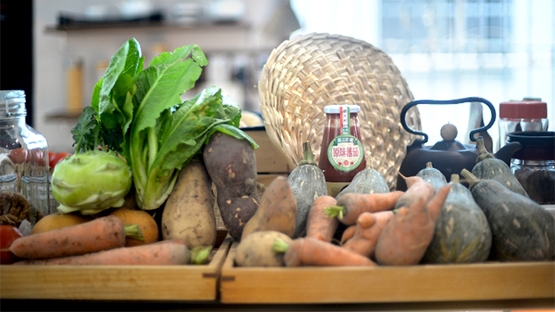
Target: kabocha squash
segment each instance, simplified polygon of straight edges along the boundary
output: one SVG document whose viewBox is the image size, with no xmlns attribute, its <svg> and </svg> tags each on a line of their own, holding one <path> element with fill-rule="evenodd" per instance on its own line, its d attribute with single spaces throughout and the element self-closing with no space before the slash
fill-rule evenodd
<svg viewBox="0 0 555 312">
<path fill-rule="evenodd" d="M 472 174 L 479 179 L 488 179 L 495 180 L 499 182 L 510 190 L 527 197 L 529 197 L 525 190 L 510 169 L 510 167 L 503 161 L 497 158 L 492 154 L 488 152 L 484 144 L 484 140 L 481 137 L 477 139 L 476 143 L 479 154 L 476 160 L 476 163 L 472 170 Z"/>
<path fill-rule="evenodd" d="M 461 174 L 469 183 L 472 195 L 479 207 L 483 210 L 491 229 L 492 235 L 492 245 L 490 257 L 495 260 L 502 261 L 546 261 L 553 260 L 555 256 L 555 221 L 553 216 L 543 207 L 527 197 L 510 190 L 496 180 L 480 179 L 464 168 Z"/>
<path fill-rule="evenodd" d="M 431 184 L 435 189 L 437 191 L 448 183 L 445 176 L 441 172 L 441 171 L 436 168 L 434 168 L 432 162 L 427 162 L 426 167 L 426 168 L 421 169 L 417 174 L 417 176 L 421 177 L 423 180 Z"/>
<path fill-rule="evenodd" d="M 303 158 L 297 167 L 291 171 L 288 177 L 288 181 L 297 203 L 297 211 L 296 226 L 293 238 L 304 236 L 306 231 L 306 224 L 309 212 L 315 199 L 323 195 L 327 195 L 327 190 L 325 176 L 314 160 L 313 153 L 309 142 L 303 142 Z"/>
<path fill-rule="evenodd" d="M 492 241 L 492 235 L 488 222 L 484 213 L 476 203 L 469 189 L 459 183 L 459 174 L 452 174 L 451 179 L 452 187 L 441 210 L 440 215 L 436 221 L 433 239 L 425 253 L 422 262 L 436 264 L 463 263 L 470 263 L 483 262 L 487 260 L 490 253 Z"/>
<path fill-rule="evenodd" d="M 365 168 L 365 169 L 356 174 L 351 182 L 340 192 L 336 195 L 336 199 L 339 199 L 343 194 L 350 193 L 372 194 L 375 193 L 386 193 L 390 191 L 387 183 L 383 175 L 376 170 L 372 168 Z"/>
</svg>

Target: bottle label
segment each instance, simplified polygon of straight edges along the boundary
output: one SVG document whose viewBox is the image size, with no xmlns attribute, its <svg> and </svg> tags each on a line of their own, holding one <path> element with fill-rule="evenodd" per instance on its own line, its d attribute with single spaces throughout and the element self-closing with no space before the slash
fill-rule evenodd
<svg viewBox="0 0 555 312">
<path fill-rule="evenodd" d="M 330 164 L 338 171 L 348 172 L 357 168 L 361 163 L 364 157 L 362 143 L 359 139 L 351 134 L 350 115 L 350 109 L 347 107 L 340 107 L 340 128 L 341 134 L 333 139 L 328 146 L 327 154 Z"/>
</svg>

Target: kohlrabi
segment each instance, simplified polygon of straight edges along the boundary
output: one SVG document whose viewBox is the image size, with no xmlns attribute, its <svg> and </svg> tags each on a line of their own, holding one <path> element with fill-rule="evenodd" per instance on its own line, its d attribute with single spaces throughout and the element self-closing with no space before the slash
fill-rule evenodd
<svg viewBox="0 0 555 312">
<path fill-rule="evenodd" d="M 76 153 L 58 163 L 54 169 L 52 176 L 51 187 L 53 196 L 60 204 L 58 211 L 62 213 L 69 213 L 77 211 L 84 215 L 92 215 L 111 207 L 119 207 L 123 205 L 125 195 L 129 192 L 131 185 L 131 171 L 125 160 L 119 157 L 115 152 L 97 151 L 88 151 L 83 153 Z"/>
<path fill-rule="evenodd" d="M 134 39 L 130 39 L 113 55 L 104 75 L 96 84 L 93 92 L 91 106 L 84 109 L 83 113 L 77 125 L 72 131 L 78 150 L 92 149 L 102 145 L 102 149 L 114 151 L 123 155 L 131 169 L 138 207 L 144 210 L 156 209 L 162 205 L 172 191 L 180 169 L 199 153 L 207 139 L 217 130 L 242 139 L 246 139 L 256 148 L 256 143 L 238 128 L 242 112 L 238 106 L 227 102 L 219 88 L 207 88 L 193 98 L 184 101 L 182 97 L 187 90 L 192 89 L 208 62 L 202 50 L 196 45 L 183 46 L 171 52 L 164 52 L 153 59 L 148 67 L 144 68 L 144 59 L 141 55 L 139 43 Z"/>
</svg>

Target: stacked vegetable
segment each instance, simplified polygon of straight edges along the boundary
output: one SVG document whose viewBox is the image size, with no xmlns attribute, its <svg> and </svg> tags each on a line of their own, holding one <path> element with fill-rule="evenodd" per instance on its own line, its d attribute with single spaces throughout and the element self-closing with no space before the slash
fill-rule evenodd
<svg viewBox="0 0 555 312">
<path fill-rule="evenodd" d="M 262 196 L 262 203 L 273 203 L 273 208 L 261 207 L 257 214 L 263 213 L 264 217 L 250 219 L 245 228 L 256 229 L 244 233 L 235 253 L 235 265 L 240 266 L 356 266 L 440 264 L 476 263 L 490 261 L 554 261 L 555 220 L 547 211 L 524 195 L 512 190 L 516 189 L 511 176 L 504 176 L 508 165 L 482 153 L 477 161 L 475 172 L 496 172 L 496 180 L 476 177 L 465 169 L 460 173 L 470 184 L 470 189 L 461 184 L 457 173 L 453 175 L 450 182 L 430 163 L 413 177 L 404 177 L 408 188 L 405 192 L 384 190 L 384 183 L 375 170 L 368 168 L 355 177 L 349 186 L 336 196 L 305 194 L 312 203 L 304 226 L 306 233 L 301 237 L 292 236 L 291 220 L 284 220 L 283 213 L 295 210 L 284 203 L 296 191 L 289 189 L 302 187 L 297 184 L 274 180 Z M 308 182 L 312 174 L 305 177 Z"/>
<path fill-rule="evenodd" d="M 5 251 L 34 264 L 130 264 L 134 263 L 163 264 L 204 263 L 215 243 L 216 233 L 212 188 L 213 180 L 218 190 L 218 200 L 231 194 L 226 183 L 231 182 L 230 170 L 238 170 L 236 181 L 246 186 L 257 184 L 254 150 L 258 146 L 251 138 L 238 128 L 241 117 L 241 108 L 223 95 L 222 90 L 216 87 L 206 88 L 195 96 L 185 99 L 185 93 L 194 87 L 208 61 L 203 52 L 197 45 L 184 46 L 156 56 L 146 68 L 138 41 L 130 39 L 121 46 L 112 57 L 104 75 L 95 85 L 90 106 L 85 107 L 76 125 L 72 130 L 75 153 L 57 161 L 52 173 L 52 193 L 59 204 L 59 214 L 44 218 L 36 224 L 34 233 L 17 241 Z M 242 209 L 240 219 L 234 221 L 233 216 L 237 215 L 235 203 L 228 204 L 226 199 L 218 201 L 230 233 L 235 239 L 258 207 L 258 195 L 253 192 L 249 209 Z M 162 259 L 154 259 L 143 254 L 157 254 L 156 250 L 175 250 Z M 75 247 L 61 253 L 57 246 L 70 239 Z M 234 160 L 246 163 L 252 169 L 230 168 Z M 253 190 L 238 187 L 233 196 L 244 202 L 242 191 Z M 93 225 L 110 220 L 115 231 Z M 234 151 L 248 154 L 248 159 L 235 159 Z M 112 245 L 99 244 L 89 241 L 100 237 Z M 97 245 L 92 249 L 80 249 L 76 247 Z M 245 183 L 244 177 L 250 177 L 249 183 Z M 56 243 L 52 247 L 44 242 Z M 155 220 L 156 212 L 161 219 Z"/>
</svg>

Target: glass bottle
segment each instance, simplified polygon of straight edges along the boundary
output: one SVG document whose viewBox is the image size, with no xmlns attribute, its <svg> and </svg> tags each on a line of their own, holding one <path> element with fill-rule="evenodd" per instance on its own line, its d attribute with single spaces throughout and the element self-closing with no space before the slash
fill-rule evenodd
<svg viewBox="0 0 555 312">
<path fill-rule="evenodd" d="M 534 131 L 547 131 L 549 123 L 547 116 L 547 103 L 537 98 L 525 98 L 521 101 L 511 101 L 500 103 L 499 108 L 499 139 L 498 146 L 500 150 L 506 143 L 508 139 L 507 134 L 512 133 Z"/>
<path fill-rule="evenodd" d="M 512 133 L 508 134 L 509 142 L 521 142 L 522 148 L 514 153 L 511 160 L 511 170 L 525 190 L 530 198 L 536 202 L 543 205 L 550 204 L 555 204 L 555 132 L 551 131 L 541 131 L 537 132 L 530 132 Z"/>
<path fill-rule="evenodd" d="M 349 184 L 357 173 L 366 168 L 366 163 L 361 136 L 360 125 L 358 115 L 360 111 L 360 106 L 356 105 L 328 105 L 323 108 L 326 115 L 326 124 L 324 130 L 319 160 L 319 168 L 323 171 L 328 187 L 328 193 L 333 195 L 337 193 L 344 187 Z"/>
<path fill-rule="evenodd" d="M 50 196 L 48 179 L 49 175 L 48 150 L 47 142 L 44 136 L 25 123 L 26 111 L 25 105 L 26 99 L 24 91 L 18 90 L 0 91 L 0 192 L 20 192 L 31 205 L 30 220 L 32 225 L 42 216 L 55 212 L 55 207 L 50 208 L 49 201 Z"/>
</svg>

